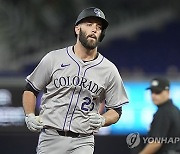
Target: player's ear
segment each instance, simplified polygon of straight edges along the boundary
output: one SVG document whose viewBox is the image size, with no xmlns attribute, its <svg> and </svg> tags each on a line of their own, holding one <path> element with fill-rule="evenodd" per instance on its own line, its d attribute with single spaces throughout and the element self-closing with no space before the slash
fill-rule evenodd
<svg viewBox="0 0 180 154">
<path fill-rule="evenodd" d="M 75 34 L 78 35 L 79 35 L 80 27 L 78 24 L 76 27 L 75 25 Z"/>
</svg>

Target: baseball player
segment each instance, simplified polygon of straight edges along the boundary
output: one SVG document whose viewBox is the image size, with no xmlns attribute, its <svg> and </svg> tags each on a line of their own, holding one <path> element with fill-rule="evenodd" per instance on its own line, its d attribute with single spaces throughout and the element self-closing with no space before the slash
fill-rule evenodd
<svg viewBox="0 0 180 154">
<path fill-rule="evenodd" d="M 36 132 L 40 132 L 39 140 L 36 153 L 41 154 L 93 154 L 94 148 L 94 135 L 101 127 L 110 125 L 117 122 L 121 115 L 122 105 L 128 102 L 127 94 L 126 94 L 123 82 L 115 65 L 108 60 L 97 51 L 97 47 L 105 35 L 105 31 L 108 26 L 108 22 L 105 18 L 104 14 L 99 8 L 91 7 L 82 11 L 79 15 L 75 23 L 74 31 L 77 39 L 76 44 L 65 48 L 49 52 L 41 61 L 35 69 L 26 79 L 27 83 L 26 88 L 23 94 L 23 105 L 26 116 L 25 121 L 29 130 Z M 40 111 L 39 116 L 35 116 L 36 97 L 40 91 L 44 91 L 41 102 Z M 105 100 L 105 106 L 107 111 L 101 116 L 98 111 L 100 104 Z"/>
</svg>

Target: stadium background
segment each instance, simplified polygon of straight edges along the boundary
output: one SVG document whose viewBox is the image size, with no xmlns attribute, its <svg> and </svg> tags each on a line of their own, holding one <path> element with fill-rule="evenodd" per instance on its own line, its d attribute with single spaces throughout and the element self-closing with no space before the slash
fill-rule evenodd
<svg viewBox="0 0 180 154">
<path fill-rule="evenodd" d="M 0 0 L 0 142 L 1 148 L 0 153 L 5 154 L 10 154 L 14 153 L 21 154 L 34 154 L 38 138 L 38 134 L 29 132 L 25 126 L 24 121 L 24 114 L 22 108 L 21 97 L 25 83 L 24 79 L 34 68 L 42 57 L 49 51 L 67 46 L 75 43 L 75 39 L 73 31 L 74 22 L 82 9 L 90 6 L 94 6 L 98 7 L 104 11 L 110 24 L 103 42 L 99 47 L 100 52 L 117 66 L 125 83 L 130 100 L 130 104 L 124 107 L 122 117 L 117 124 L 101 130 L 96 136 L 96 142 L 95 153 L 108 154 L 108 153 L 119 154 L 119 153 L 132 154 L 139 150 L 142 145 L 134 149 L 129 149 L 126 143 L 126 136 L 130 133 L 135 132 L 139 132 L 142 136 L 146 135 L 152 116 L 156 109 L 152 104 L 148 92 L 144 91 L 148 85 L 150 80 L 155 76 L 165 76 L 172 81 L 172 89 L 171 95 L 174 100 L 176 105 L 180 108 L 180 76 L 180 64 L 179 60 L 180 54 L 180 1 L 178 0 L 113 0 L 109 1 L 99 0 L 88 0 L 84 1 L 80 0 L 7 0 L 6 1 Z"/>
</svg>

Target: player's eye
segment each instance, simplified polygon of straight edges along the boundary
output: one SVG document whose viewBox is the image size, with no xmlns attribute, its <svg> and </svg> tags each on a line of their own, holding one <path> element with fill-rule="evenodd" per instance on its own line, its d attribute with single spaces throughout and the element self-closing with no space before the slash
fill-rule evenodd
<svg viewBox="0 0 180 154">
<path fill-rule="evenodd" d="M 97 25 L 97 29 L 100 30 L 102 30 L 102 26 L 101 25 Z"/>
<path fill-rule="evenodd" d="M 85 25 L 89 26 L 92 26 L 92 23 L 88 23 Z"/>
</svg>

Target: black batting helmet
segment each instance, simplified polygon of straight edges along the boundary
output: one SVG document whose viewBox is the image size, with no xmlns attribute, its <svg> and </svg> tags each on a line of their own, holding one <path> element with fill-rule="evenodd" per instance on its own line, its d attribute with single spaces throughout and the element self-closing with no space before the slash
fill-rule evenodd
<svg viewBox="0 0 180 154">
<path fill-rule="evenodd" d="M 105 35 L 105 31 L 109 24 L 105 17 L 104 13 L 98 8 L 94 7 L 91 7 L 84 9 L 79 15 L 75 23 L 75 26 L 79 24 L 82 20 L 86 18 L 93 17 L 100 19 L 102 22 L 102 32 L 100 38 L 100 42 L 102 41 Z"/>
</svg>

